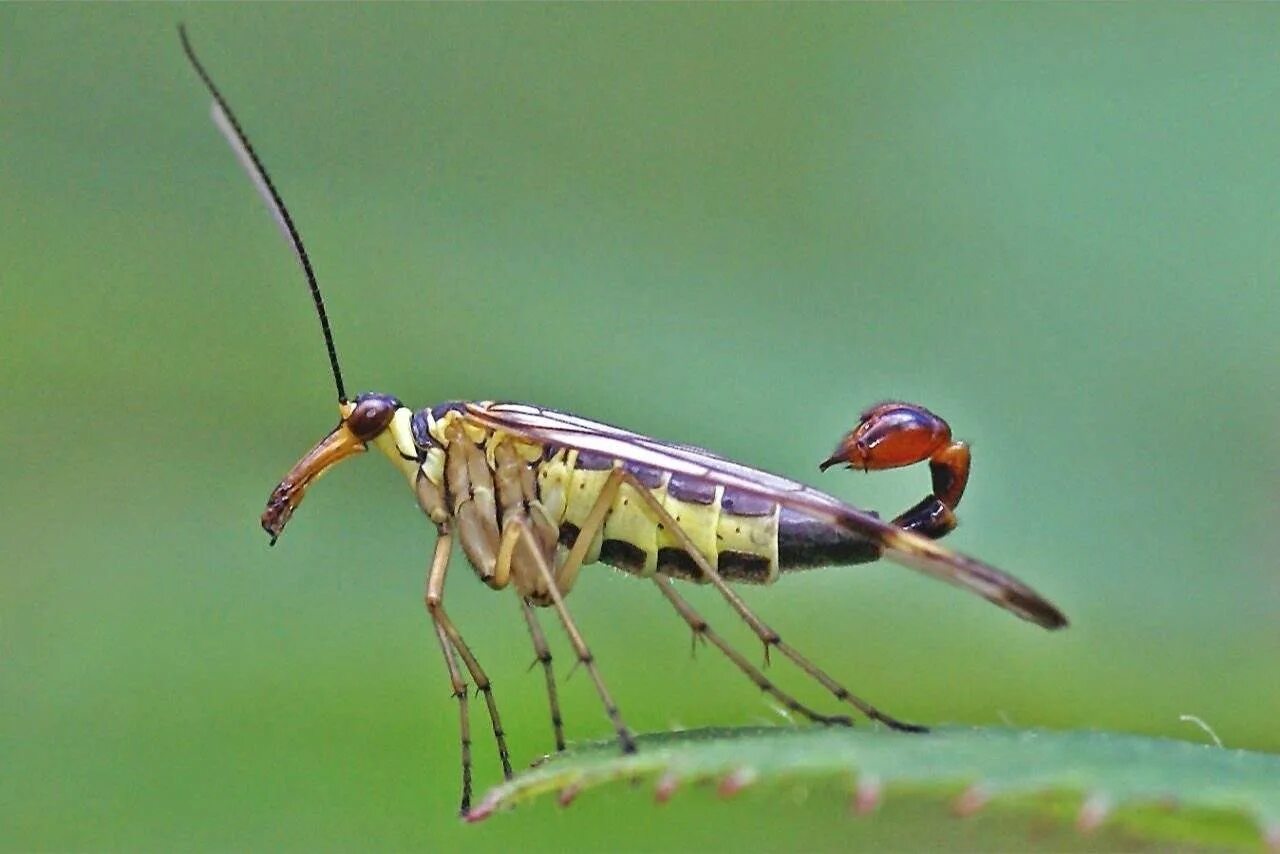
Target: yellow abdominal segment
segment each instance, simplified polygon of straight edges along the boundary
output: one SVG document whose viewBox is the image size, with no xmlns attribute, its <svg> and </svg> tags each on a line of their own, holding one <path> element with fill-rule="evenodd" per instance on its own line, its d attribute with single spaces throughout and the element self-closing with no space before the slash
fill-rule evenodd
<svg viewBox="0 0 1280 854">
<path fill-rule="evenodd" d="M 569 473 L 565 503 L 565 514 L 563 519 L 579 528 L 583 527 L 587 517 L 599 498 L 605 482 L 610 474 L 609 470 L 588 470 L 574 469 Z M 603 525 L 602 530 L 597 531 L 586 553 L 583 564 L 589 564 L 598 561 L 603 537 Z M 576 452 L 570 452 L 576 459 Z"/>
<path fill-rule="evenodd" d="M 664 507 L 702 554 L 714 567 L 720 550 L 717 541 L 723 487 L 716 487 L 714 499 L 707 505 L 677 500 L 668 494 L 661 498 Z M 666 526 L 656 532 L 658 549 L 671 548 L 684 549 L 684 543 Z"/>
<path fill-rule="evenodd" d="M 725 552 L 757 559 L 761 570 L 750 577 L 738 576 L 738 580 L 769 584 L 778 577 L 778 508 L 764 516 L 744 516 L 723 512 L 723 488 L 716 488 L 712 502 L 705 504 L 677 499 L 669 493 L 670 474 L 664 474 L 659 484 L 649 490 L 714 567 Z M 633 547 L 639 560 L 626 565 L 606 552 L 605 560 L 629 572 L 646 576 L 658 571 L 660 550 L 668 549 L 685 550 L 682 539 L 660 524 L 654 512 L 631 484 L 622 484 L 601 531 L 595 535 L 585 557 L 586 564 L 600 559 L 603 545 L 611 541 Z M 578 452 L 568 449 L 537 465 L 540 498 L 550 520 L 558 526 L 566 524 L 581 529 L 604 487 L 611 469 L 577 469 Z"/>
<path fill-rule="evenodd" d="M 613 508 L 604 525 L 604 539 L 615 540 L 631 544 L 644 553 L 644 564 L 639 574 L 647 577 L 657 571 L 657 524 L 652 512 L 633 486 L 624 483 L 621 487 Z M 665 477 L 662 483 L 650 492 L 662 502 L 666 496 Z"/>
<path fill-rule="evenodd" d="M 768 585 L 776 580 L 780 572 L 778 554 L 778 529 L 780 509 L 776 505 L 772 513 L 766 516 L 748 517 L 722 513 L 717 528 L 717 545 L 719 552 L 744 554 L 766 559 L 768 563 L 767 577 L 751 580 Z"/>
</svg>

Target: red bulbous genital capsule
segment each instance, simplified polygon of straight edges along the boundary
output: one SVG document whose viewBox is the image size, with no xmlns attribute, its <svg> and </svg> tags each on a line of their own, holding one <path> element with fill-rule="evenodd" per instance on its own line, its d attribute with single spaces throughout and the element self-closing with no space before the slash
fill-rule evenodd
<svg viewBox="0 0 1280 854">
<path fill-rule="evenodd" d="M 951 430 L 946 421 L 922 406 L 901 402 L 890 402 L 877 405 L 863 413 L 857 426 L 842 439 L 829 458 L 819 465 L 822 470 L 843 463 L 854 469 L 867 471 L 888 469 L 910 465 L 927 459 L 951 442 Z"/>
</svg>

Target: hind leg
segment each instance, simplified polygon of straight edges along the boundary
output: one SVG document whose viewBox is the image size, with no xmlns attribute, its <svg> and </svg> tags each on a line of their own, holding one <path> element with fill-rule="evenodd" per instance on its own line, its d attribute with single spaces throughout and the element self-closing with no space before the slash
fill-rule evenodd
<svg viewBox="0 0 1280 854">
<path fill-rule="evenodd" d="M 787 643 L 774 630 L 755 615 L 736 591 L 732 590 L 686 531 L 659 500 L 630 473 L 620 469 L 615 469 L 633 489 L 655 518 L 673 534 L 680 546 L 695 563 L 702 578 L 712 585 L 765 645 L 766 662 L 770 648 L 776 649 L 841 701 L 848 703 L 871 719 L 879 721 L 896 730 L 911 732 L 927 732 L 926 728 L 901 721 L 881 711 L 852 693 Z"/>
</svg>

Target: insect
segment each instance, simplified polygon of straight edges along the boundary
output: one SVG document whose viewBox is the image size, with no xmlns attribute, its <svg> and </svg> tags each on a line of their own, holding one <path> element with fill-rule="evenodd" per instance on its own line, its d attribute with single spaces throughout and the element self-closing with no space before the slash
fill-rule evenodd
<svg viewBox="0 0 1280 854">
<path fill-rule="evenodd" d="M 314 480 L 345 459 L 375 447 L 401 472 L 438 535 L 426 578 L 425 601 L 458 705 L 462 780 L 461 813 L 469 816 L 471 800 L 471 740 L 466 673 L 483 697 L 505 777 L 513 770 L 491 682 L 445 606 L 445 583 L 455 539 L 481 581 L 494 590 L 513 590 L 544 672 L 556 749 L 565 745 L 551 657 L 535 608 L 552 608 L 597 692 L 623 752 L 635 751 L 635 742 L 565 601 L 583 566 L 602 561 L 654 584 L 696 636 L 717 648 L 760 689 L 794 712 L 817 723 L 850 725 L 850 716 L 821 713 L 791 697 L 712 628 L 671 583 L 675 579 L 711 584 L 764 644 L 766 663 L 771 650 L 790 660 L 839 701 L 897 731 L 924 732 L 924 727 L 900 721 L 858 697 L 785 641 L 748 607 L 728 582 L 768 584 L 797 569 L 890 559 L 975 593 L 1048 630 L 1067 626 L 1065 615 L 1026 585 L 981 561 L 944 548 L 934 542 L 956 527 L 955 511 L 967 484 L 971 455 L 942 419 L 918 405 L 894 401 L 869 408 L 822 465 L 876 471 L 928 461 L 933 491 L 891 522 L 802 484 L 688 446 L 668 443 L 571 414 L 518 403 L 454 402 L 413 410 L 388 394 L 368 393 L 348 398 L 318 282 L 297 228 L 256 152 L 180 26 L 183 50 L 213 98 L 213 118 L 255 184 L 300 262 L 318 316 L 337 393 L 340 420 L 335 428 L 303 456 L 272 492 L 260 521 L 274 544 Z"/>
</svg>

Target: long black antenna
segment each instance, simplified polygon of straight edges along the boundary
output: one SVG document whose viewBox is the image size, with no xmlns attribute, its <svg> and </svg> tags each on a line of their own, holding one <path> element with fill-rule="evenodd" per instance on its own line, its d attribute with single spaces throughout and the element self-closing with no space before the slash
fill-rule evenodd
<svg viewBox="0 0 1280 854">
<path fill-rule="evenodd" d="M 313 268 L 301 237 L 280 195 L 229 105 L 196 55 L 188 37 L 185 24 L 179 24 L 178 29 L 184 51 L 193 67 L 214 99 L 214 118 L 259 189 L 302 265 L 320 322 L 340 404 L 348 403 L 330 326 L 323 300 Z"/>
</svg>

